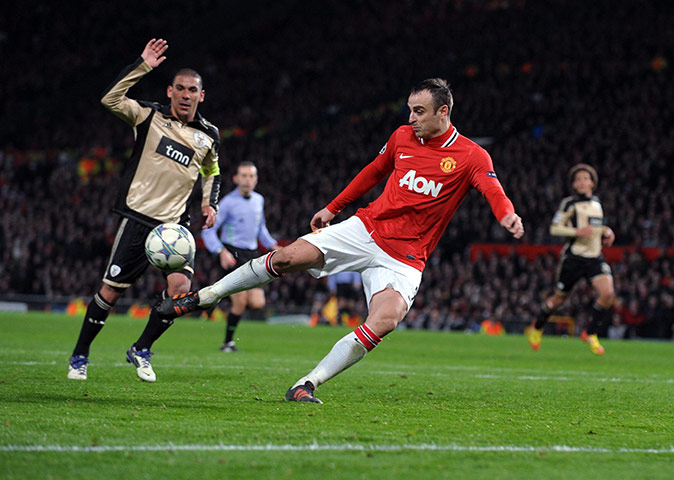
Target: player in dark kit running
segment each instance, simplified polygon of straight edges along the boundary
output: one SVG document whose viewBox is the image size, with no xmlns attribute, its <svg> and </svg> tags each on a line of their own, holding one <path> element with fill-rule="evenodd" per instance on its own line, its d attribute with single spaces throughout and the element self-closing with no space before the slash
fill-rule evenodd
<svg viewBox="0 0 674 480">
<path fill-rule="evenodd" d="M 397 128 L 374 161 L 365 167 L 333 201 L 314 215 L 311 221 L 312 233 L 305 235 L 286 247 L 253 260 L 214 284 L 199 291 L 164 300 L 158 307 L 160 314 L 169 318 L 212 305 L 221 298 L 236 292 L 263 285 L 286 273 L 308 270 L 316 278 L 348 270 L 360 272 L 369 310 L 365 323 L 341 339 L 310 373 L 298 380 L 286 393 L 286 400 L 321 403 L 314 395 L 314 389 L 361 359 L 401 322 L 414 301 L 426 261 L 459 205 L 472 188 L 477 188 L 489 202 L 498 221 L 517 239 L 525 233 L 521 221 L 498 180 L 489 155 L 485 150 L 459 133 L 450 121 L 453 99 L 446 81 L 437 78 L 427 80 L 414 87 L 409 96 L 409 125 Z M 344 222 L 330 226 L 330 222 L 345 206 L 370 190 L 389 175 L 383 194 Z"/>
<path fill-rule="evenodd" d="M 158 224 L 170 222 L 189 226 L 188 208 L 190 195 L 198 178 L 202 177 L 201 212 L 205 219 L 204 228 L 212 226 L 215 221 L 220 183 L 218 162 L 219 136 L 218 129 L 199 114 L 196 109 L 205 97 L 201 76 L 192 69 L 181 69 L 175 74 L 172 83 L 167 89 L 170 105 L 133 100 L 126 96 L 127 91 L 144 76 L 163 63 L 168 45 L 163 39 L 151 39 L 136 62 L 126 67 L 105 93 L 101 101 L 104 106 L 134 129 L 135 146 L 130 158 L 126 161 L 120 183 L 120 189 L 113 211 L 121 217 L 111 254 L 103 279 L 103 284 L 88 306 L 77 342 L 69 362 L 68 379 L 87 380 L 90 345 L 103 327 L 112 308 L 123 294 L 142 274 L 149 264 L 145 254 L 144 243 L 149 232 Z M 141 337 L 127 349 L 126 359 L 136 367 L 137 374 L 142 380 L 150 382 L 157 381 L 152 367 L 150 346 L 174 323 L 169 319 L 162 319 L 153 309 Z M 181 271 L 168 274 L 166 295 L 170 296 L 189 291 L 194 265 L 190 265 Z"/>
<path fill-rule="evenodd" d="M 543 301 L 540 317 L 529 327 L 526 335 L 531 347 L 537 351 L 540 347 L 544 327 L 552 313 L 564 303 L 579 280 L 586 277 L 598 294 L 598 298 L 592 308 L 592 318 L 589 325 L 583 334 L 583 338 L 589 345 L 594 354 L 603 355 L 605 350 L 598 340 L 597 333 L 600 327 L 609 323 L 614 296 L 613 279 L 610 266 L 605 262 L 602 253 L 602 246 L 612 246 L 615 238 L 614 232 L 604 224 L 604 214 L 599 198 L 593 195 L 598 182 L 597 171 L 590 165 L 580 163 L 570 168 L 569 179 L 575 195 L 563 199 L 553 219 L 550 229 L 550 234 L 569 238 L 563 249 L 556 277 L 554 293 Z"/>
</svg>

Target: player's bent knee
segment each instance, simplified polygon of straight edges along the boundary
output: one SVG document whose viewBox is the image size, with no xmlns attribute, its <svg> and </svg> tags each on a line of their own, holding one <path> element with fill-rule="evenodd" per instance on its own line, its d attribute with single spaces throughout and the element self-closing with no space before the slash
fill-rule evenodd
<svg viewBox="0 0 674 480">
<path fill-rule="evenodd" d="M 383 337 L 396 329 L 397 323 L 396 321 L 387 321 L 369 322 L 368 320 L 367 324 L 372 330 L 374 333 L 380 337 Z"/>
<path fill-rule="evenodd" d="M 274 252 L 272 259 L 272 263 L 274 270 L 280 273 L 288 273 L 305 270 L 311 268 L 320 268 L 323 264 L 323 254 L 319 249 L 305 240 L 300 239 L 290 245 Z"/>
</svg>

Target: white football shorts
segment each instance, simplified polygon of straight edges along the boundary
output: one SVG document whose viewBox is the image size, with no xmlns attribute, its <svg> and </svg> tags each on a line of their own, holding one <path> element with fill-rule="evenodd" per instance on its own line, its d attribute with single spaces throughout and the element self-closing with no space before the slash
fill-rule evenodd
<svg viewBox="0 0 674 480">
<path fill-rule="evenodd" d="M 309 269 L 308 271 L 314 278 L 319 278 L 345 271 L 356 271 L 361 273 L 363 287 L 367 302 L 368 308 L 373 295 L 387 288 L 391 288 L 400 293 L 407 304 L 407 310 L 411 308 L 421 282 L 422 272 L 393 258 L 379 247 L 375 242 L 360 219 L 354 215 L 344 221 L 321 229 L 300 237 L 315 246 L 324 254 L 324 265 L 322 269 Z"/>
</svg>

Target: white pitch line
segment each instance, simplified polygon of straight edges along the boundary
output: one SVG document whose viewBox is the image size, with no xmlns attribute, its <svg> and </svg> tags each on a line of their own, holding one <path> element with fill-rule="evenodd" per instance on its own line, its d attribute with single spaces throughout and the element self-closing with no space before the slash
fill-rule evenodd
<svg viewBox="0 0 674 480">
<path fill-rule="evenodd" d="M 458 445 L 454 444 L 444 445 L 430 444 L 372 445 L 344 444 L 319 444 L 315 443 L 304 445 L 273 444 L 261 445 L 228 445 L 224 444 L 204 445 L 193 444 L 181 445 L 100 445 L 96 446 L 58 445 L 12 445 L 0 446 L 0 452 L 41 452 L 74 453 L 134 452 L 141 451 L 151 452 L 176 451 L 276 451 L 282 452 L 309 451 L 419 451 L 492 452 L 500 453 L 535 452 L 582 453 L 603 454 L 674 454 L 674 445 L 667 448 L 613 448 L 577 447 L 564 445 L 544 446 L 490 445 L 485 446 L 473 445 Z"/>
</svg>

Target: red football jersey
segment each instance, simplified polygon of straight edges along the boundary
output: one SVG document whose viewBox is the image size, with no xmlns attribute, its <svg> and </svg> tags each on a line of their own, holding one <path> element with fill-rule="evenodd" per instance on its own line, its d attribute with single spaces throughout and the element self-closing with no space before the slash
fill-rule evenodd
<svg viewBox="0 0 674 480">
<path fill-rule="evenodd" d="M 329 211 L 336 214 L 348 204 L 368 191 L 391 173 L 382 194 L 366 207 L 358 210 L 356 214 L 363 222 L 377 244 L 391 256 L 422 271 L 429 256 L 437 244 L 448 223 L 471 188 L 476 187 L 489 202 L 496 217 L 499 221 L 508 214 L 514 213 L 514 209 L 496 176 L 490 156 L 483 148 L 462 135 L 452 126 L 442 135 L 426 141 L 417 137 L 410 125 L 398 127 L 374 161 L 367 165 L 327 207 Z"/>
</svg>

